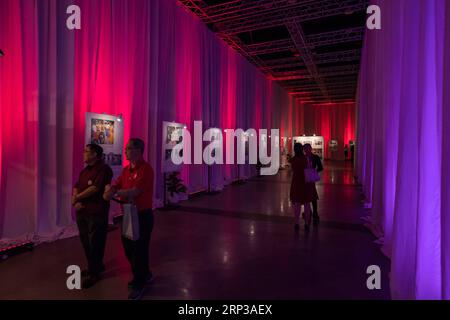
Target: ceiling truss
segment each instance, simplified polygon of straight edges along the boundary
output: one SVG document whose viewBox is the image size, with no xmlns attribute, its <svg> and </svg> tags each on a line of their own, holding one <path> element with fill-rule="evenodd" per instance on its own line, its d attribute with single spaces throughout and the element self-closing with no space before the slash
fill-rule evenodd
<svg viewBox="0 0 450 320">
<path fill-rule="evenodd" d="M 320 19 L 345 19 L 355 13 L 364 12 L 369 0 L 242 0 L 216 1 L 212 5 L 210 0 L 177 0 L 186 8 L 202 19 L 204 23 L 229 45 L 256 66 L 270 79 L 277 81 L 295 97 L 308 97 L 311 101 L 326 102 L 354 99 L 356 92 L 356 85 L 361 53 L 361 44 L 364 37 L 365 27 L 363 23 L 342 28 L 315 31 L 314 27 L 304 28 L 305 23 L 313 24 Z M 252 37 L 243 37 L 243 35 L 255 32 L 270 33 L 272 28 L 284 29 L 286 33 L 278 38 L 254 42 Z"/>
</svg>

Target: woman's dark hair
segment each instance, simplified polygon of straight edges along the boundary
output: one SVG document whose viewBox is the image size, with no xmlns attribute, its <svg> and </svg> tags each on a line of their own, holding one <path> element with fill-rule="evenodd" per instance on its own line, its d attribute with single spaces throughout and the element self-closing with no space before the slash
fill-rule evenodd
<svg viewBox="0 0 450 320">
<path fill-rule="evenodd" d="M 142 154 L 144 153 L 145 145 L 144 141 L 142 139 L 136 138 L 132 138 L 128 141 L 131 142 L 133 146 L 141 151 L 141 155 Z"/>
<path fill-rule="evenodd" d="M 298 156 L 303 155 L 303 148 L 301 143 L 295 143 L 294 146 L 294 150 L 295 156 Z"/>
<path fill-rule="evenodd" d="M 92 151 L 97 155 L 95 156 L 99 159 L 102 159 L 103 153 L 103 148 L 100 146 L 96 144 L 87 144 L 86 146 Z"/>
</svg>

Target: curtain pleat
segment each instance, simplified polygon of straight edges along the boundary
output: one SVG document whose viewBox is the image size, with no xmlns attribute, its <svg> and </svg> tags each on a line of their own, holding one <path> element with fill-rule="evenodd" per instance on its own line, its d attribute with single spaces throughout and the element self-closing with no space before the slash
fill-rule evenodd
<svg viewBox="0 0 450 320">
<path fill-rule="evenodd" d="M 394 1 L 380 0 L 372 2 L 380 6 L 382 15 L 382 30 L 366 31 L 359 85 L 358 107 L 357 171 L 367 202 L 373 205 L 368 217 L 373 229 L 381 231 L 380 241 L 384 252 L 391 260 L 390 282 L 393 299 L 449 299 L 448 262 L 450 258 L 448 243 L 448 166 L 448 128 L 449 54 L 450 4 L 444 0 L 406 0 Z"/>
<path fill-rule="evenodd" d="M 281 128 L 285 136 L 291 135 L 299 123 L 296 100 L 277 84 L 270 81 L 244 58 L 221 41 L 196 17 L 173 0 L 1 0 L 0 5 L 0 44 L 6 55 L 0 59 L 0 105 L 2 113 L 0 132 L 0 237 L 2 245 L 27 239 L 37 242 L 49 241 L 76 234 L 70 200 L 71 188 L 83 167 L 82 154 L 84 143 L 86 112 L 104 113 L 123 116 L 125 141 L 131 137 L 141 137 L 146 143 L 146 157 L 155 169 L 155 204 L 161 206 L 163 195 L 163 176 L 161 172 L 161 138 L 163 121 L 175 121 L 186 124 L 191 131 L 195 120 L 203 121 L 204 130 L 210 127 L 241 129 Z M 183 168 L 182 177 L 190 192 L 207 190 L 209 181 L 212 189 L 220 190 L 236 179 L 250 177 L 256 173 L 254 166 L 244 165 L 226 165 L 220 166 L 190 165 Z M 81 30 L 66 29 L 67 10 L 68 5 L 78 5 L 81 10 Z"/>
</svg>

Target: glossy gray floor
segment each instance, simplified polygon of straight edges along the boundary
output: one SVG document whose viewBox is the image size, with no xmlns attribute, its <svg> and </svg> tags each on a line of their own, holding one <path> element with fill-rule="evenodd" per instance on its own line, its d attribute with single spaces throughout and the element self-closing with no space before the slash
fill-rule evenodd
<svg viewBox="0 0 450 320">
<path fill-rule="evenodd" d="M 388 275 L 389 263 L 374 242 L 375 238 L 363 227 L 361 217 L 365 215 L 358 187 L 354 183 L 351 165 L 341 163 L 327 163 L 322 182 L 318 184 L 321 225 L 306 235 L 302 227 L 299 233 L 294 233 L 292 213 L 288 198 L 290 183 L 289 171 L 281 171 L 277 176 L 254 178 L 241 185 L 229 186 L 222 193 L 215 195 L 202 195 L 185 202 L 177 211 L 155 213 L 155 227 L 151 244 L 151 267 L 156 277 L 143 299 L 389 299 Z M 15 256 L 0 263 L 0 299 L 126 299 L 130 271 L 121 246 L 119 229 L 109 232 L 105 260 L 107 270 L 102 281 L 88 290 L 68 290 L 66 286 L 66 267 L 73 264 L 84 266 L 84 258 L 78 237 L 39 246 L 34 251 Z M 366 270 L 369 265 L 377 265 L 381 267 L 382 281 L 382 290 L 368 290 L 366 284 L 367 277 Z"/>
</svg>

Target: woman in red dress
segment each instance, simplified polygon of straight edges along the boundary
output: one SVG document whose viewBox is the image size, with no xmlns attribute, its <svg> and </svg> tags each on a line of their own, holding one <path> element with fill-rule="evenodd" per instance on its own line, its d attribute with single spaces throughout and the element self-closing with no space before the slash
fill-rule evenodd
<svg viewBox="0 0 450 320">
<path fill-rule="evenodd" d="M 299 231 L 299 223 L 302 204 L 304 208 L 305 230 L 308 231 L 311 223 L 311 208 L 310 204 L 313 200 L 317 200 L 318 198 L 317 192 L 313 183 L 306 183 L 305 178 L 304 170 L 309 167 L 307 158 L 303 155 L 303 149 L 301 143 L 294 143 L 294 150 L 295 156 L 290 159 L 291 168 L 293 172 L 290 193 L 290 199 L 294 207 L 295 219 L 295 230 Z"/>
</svg>

